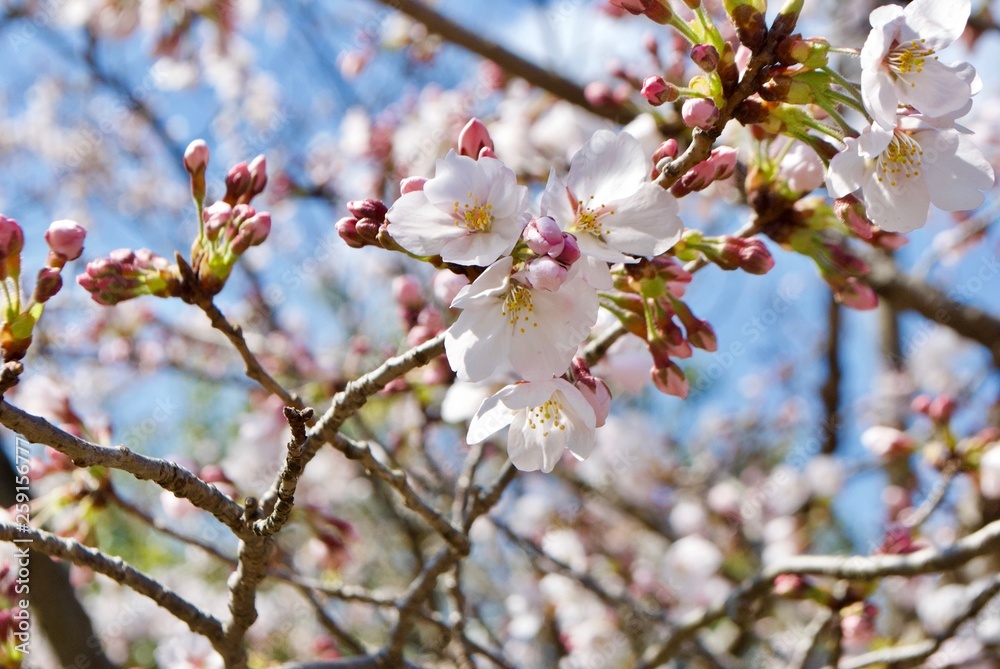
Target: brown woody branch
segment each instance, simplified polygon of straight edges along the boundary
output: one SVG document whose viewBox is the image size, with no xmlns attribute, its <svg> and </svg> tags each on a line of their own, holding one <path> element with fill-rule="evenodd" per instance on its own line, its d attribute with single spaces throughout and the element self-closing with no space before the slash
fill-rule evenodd
<svg viewBox="0 0 1000 669">
<path fill-rule="evenodd" d="M 150 480 L 179 497 L 187 499 L 197 507 L 211 513 L 238 536 L 245 536 L 250 532 L 242 520 L 242 509 L 236 502 L 186 469 L 172 462 L 135 453 L 123 445 L 116 447 L 106 447 L 91 443 L 67 433 L 40 417 L 32 415 L 0 399 L 0 422 L 10 430 L 25 437 L 30 442 L 46 445 L 67 456 L 79 467 L 101 466 L 124 471 L 142 480 Z"/>
<path fill-rule="evenodd" d="M 418 0 L 377 0 L 382 4 L 406 14 L 426 26 L 429 32 L 436 34 L 448 41 L 497 64 L 509 73 L 524 79 L 533 85 L 586 110 L 619 123 L 626 123 L 637 117 L 637 111 L 632 108 L 613 104 L 596 106 L 586 99 L 583 86 L 552 72 L 504 48 L 498 44 L 446 17 L 428 5 Z"/>
<path fill-rule="evenodd" d="M 20 525 L 0 523 L 0 541 L 19 542 L 22 547 L 29 546 L 33 550 L 64 560 L 107 576 L 119 584 L 126 586 L 150 599 L 187 625 L 192 632 L 205 636 L 215 644 L 221 640 L 223 633 L 222 624 L 217 619 L 201 610 L 149 576 L 128 564 L 120 558 L 107 555 L 97 550 L 47 532 Z"/>
</svg>

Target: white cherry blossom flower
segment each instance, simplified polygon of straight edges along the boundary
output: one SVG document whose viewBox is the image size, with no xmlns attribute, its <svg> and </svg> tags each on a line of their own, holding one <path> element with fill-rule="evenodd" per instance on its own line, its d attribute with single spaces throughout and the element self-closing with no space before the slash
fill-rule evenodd
<svg viewBox="0 0 1000 669">
<path fill-rule="evenodd" d="M 512 250 L 529 218 L 527 188 L 517 184 L 515 174 L 500 161 L 493 158 L 474 159 L 450 151 L 444 159 L 437 162 L 435 176 L 424 184 L 423 189 L 404 194 L 392 206 L 386 215 L 390 235 L 403 248 L 417 255 L 440 255 L 444 261 L 457 264 L 486 266 Z"/>
<path fill-rule="evenodd" d="M 679 218 L 677 201 L 669 192 L 649 180 L 650 162 L 637 139 L 626 133 L 616 134 L 600 129 L 573 158 L 565 182 L 551 172 L 541 203 L 541 214 L 553 217 L 563 229 L 577 237 L 581 253 L 591 259 L 588 277 L 600 288 L 610 287 L 610 277 L 604 277 L 606 265 L 600 273 L 594 270 L 599 267 L 593 260 L 603 263 L 634 262 L 634 256 L 651 257 L 664 253 L 679 240 L 683 226 Z"/>
<path fill-rule="evenodd" d="M 592 407 L 574 386 L 562 378 L 553 378 L 545 381 L 526 382 L 510 385 L 485 400 L 470 424 L 467 439 L 470 444 L 479 443 L 506 426 L 510 426 L 507 441 L 508 456 L 518 470 L 551 472 L 566 448 L 581 461 L 591 453 L 596 437 L 595 416 Z"/>
<path fill-rule="evenodd" d="M 477 382 L 487 379 L 500 366 L 508 362 L 519 375 L 529 380 L 543 380 L 564 372 L 568 367 L 579 345 L 587 336 L 597 319 L 598 299 L 595 289 L 585 282 L 574 264 L 563 284 L 555 291 L 533 288 L 521 272 L 512 274 L 513 260 L 509 256 L 493 264 L 471 284 L 460 291 L 451 306 L 464 311 L 444 335 L 447 360 L 462 380 Z"/>
<path fill-rule="evenodd" d="M 936 53 L 954 42 L 963 32 L 970 14 L 970 0 L 915 0 L 903 8 L 893 4 L 877 8 L 869 15 L 872 29 L 861 52 L 862 75 L 861 80 L 863 100 L 875 121 L 888 131 L 894 127 L 897 109 L 900 104 L 913 107 L 928 117 L 941 116 L 962 109 L 979 86 L 975 69 L 966 63 L 942 64 Z"/>
<path fill-rule="evenodd" d="M 826 180 L 828 191 L 836 199 L 862 189 L 867 214 L 871 221 L 885 230 L 904 233 L 922 227 L 926 222 L 930 204 L 946 211 L 959 211 L 975 209 L 984 203 L 985 195 L 981 192 L 994 184 L 994 171 L 976 145 L 966 136 L 953 129 L 940 129 L 925 123 L 918 117 L 902 117 L 892 131 L 886 131 L 876 124 L 864 130 L 858 139 L 849 138 L 844 141 L 848 147 L 831 160 Z"/>
</svg>

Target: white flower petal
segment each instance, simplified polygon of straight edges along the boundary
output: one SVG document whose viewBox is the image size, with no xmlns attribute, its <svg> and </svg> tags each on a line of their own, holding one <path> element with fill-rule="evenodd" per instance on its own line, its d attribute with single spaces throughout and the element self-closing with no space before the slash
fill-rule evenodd
<svg viewBox="0 0 1000 669">
<path fill-rule="evenodd" d="M 615 134 L 607 130 L 598 130 L 572 159 L 566 184 L 573 194 L 585 204 L 591 195 L 599 204 L 629 196 L 647 179 L 650 167 L 637 139 L 626 133 Z"/>
<path fill-rule="evenodd" d="M 846 142 L 847 148 L 833 157 L 830 162 L 826 179 L 827 189 L 832 198 L 841 198 L 860 189 L 863 183 L 865 168 L 865 162 L 858 152 L 856 139 L 848 138 Z"/>
<path fill-rule="evenodd" d="M 671 248 L 680 238 L 684 226 L 678 216 L 678 204 L 675 197 L 655 183 L 645 182 L 627 199 L 608 204 L 614 213 L 608 213 L 601 217 L 607 243 L 614 249 L 637 256 L 652 257 L 663 253 Z"/>
<path fill-rule="evenodd" d="M 971 13 L 971 0 L 914 0 L 904 10 L 907 25 L 911 28 L 922 38 L 927 40 L 926 44 L 930 49 L 939 50 L 951 44 L 962 35 Z"/>
<path fill-rule="evenodd" d="M 940 116 L 954 111 L 963 107 L 972 95 L 970 83 L 963 78 L 969 71 L 960 64 L 946 65 L 936 60 L 928 59 L 918 74 L 899 76 L 900 84 L 897 88 L 900 101 L 919 110 L 924 114 L 930 116 Z"/>
<path fill-rule="evenodd" d="M 502 403 L 502 399 L 513 391 L 514 386 L 509 386 L 484 400 L 470 423 L 467 438 L 467 444 L 473 444 L 480 443 L 493 434 L 511 424 L 516 414 Z"/>
<path fill-rule="evenodd" d="M 922 179 L 899 182 L 894 186 L 884 181 L 880 183 L 874 171 L 863 186 L 867 213 L 871 221 L 883 229 L 888 231 L 901 233 L 910 232 L 923 226 L 927 222 L 930 200 L 926 185 Z"/>
<path fill-rule="evenodd" d="M 453 219 L 429 203 L 422 190 L 405 194 L 392 205 L 386 215 L 389 234 L 403 248 L 417 255 L 437 255 L 446 244 L 453 239 L 464 235 L 465 231 L 455 226 Z"/>
<path fill-rule="evenodd" d="M 992 166 L 983 156 L 979 148 L 967 137 L 952 131 L 937 133 L 933 131 L 915 132 L 915 137 L 922 145 L 927 135 L 939 135 L 935 146 L 938 150 L 938 157 L 933 160 L 924 160 L 926 180 L 932 204 L 945 211 L 959 211 L 975 209 L 983 204 L 985 196 L 982 190 L 991 188 L 994 184 L 994 175 Z"/>
<path fill-rule="evenodd" d="M 506 332 L 507 320 L 499 309 L 488 308 L 466 309 L 445 333 L 445 345 L 446 355 L 450 365 L 463 381 L 479 382 L 488 378 L 509 355 L 510 339 Z"/>
</svg>

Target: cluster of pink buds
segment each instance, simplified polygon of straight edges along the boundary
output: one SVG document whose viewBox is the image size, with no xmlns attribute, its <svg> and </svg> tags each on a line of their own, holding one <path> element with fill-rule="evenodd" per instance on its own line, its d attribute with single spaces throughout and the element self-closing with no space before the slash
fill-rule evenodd
<svg viewBox="0 0 1000 669">
<path fill-rule="evenodd" d="M 849 252 L 845 246 L 815 240 L 806 254 L 811 256 L 817 264 L 821 276 L 833 290 L 836 300 L 845 306 L 859 310 L 869 310 L 878 307 L 878 297 L 874 291 L 863 279 L 868 273 L 869 269 L 867 264 Z"/>
<path fill-rule="evenodd" d="M 109 257 L 96 260 L 87 265 L 86 272 L 77 278 L 78 283 L 91 294 L 93 300 L 99 304 L 110 306 L 143 295 L 153 295 L 159 297 L 166 297 L 179 295 L 181 291 L 181 277 L 177 265 L 170 264 L 166 259 L 147 249 L 134 250 L 120 249 L 111 253 Z"/>
<path fill-rule="evenodd" d="M 763 242 L 755 238 L 748 239 L 726 235 L 715 237 L 706 237 L 698 230 L 687 230 L 682 239 L 685 248 L 678 250 L 678 256 L 687 259 L 694 259 L 699 253 L 707 260 L 728 271 L 740 269 L 751 274 L 762 275 L 770 271 L 775 265 L 775 261 Z"/>
<path fill-rule="evenodd" d="M 664 25 L 670 23 L 673 18 L 673 13 L 669 7 L 664 3 L 659 0 L 609 0 L 610 6 L 616 10 L 636 16 L 643 15 L 659 24 Z"/>
<path fill-rule="evenodd" d="M 527 261 L 524 269 L 528 282 L 535 288 L 552 291 L 558 290 L 566 280 L 570 268 L 581 256 L 577 239 L 571 234 L 563 232 L 554 219 L 548 216 L 533 217 L 522 233 L 522 239 L 530 251 L 537 256 Z"/>
<path fill-rule="evenodd" d="M 250 162 L 240 162 L 230 168 L 226 178 L 226 193 L 223 199 L 203 208 L 205 193 L 205 177 L 209 156 L 208 148 L 203 140 L 196 140 L 189 145 L 184 157 L 184 165 L 191 177 L 191 187 L 199 217 L 199 234 L 192 247 L 191 264 L 202 291 L 212 296 L 222 289 L 238 258 L 251 247 L 262 244 L 270 234 L 271 221 L 269 212 L 258 212 L 250 204 L 254 197 L 262 193 L 268 182 L 265 156 L 259 155 Z"/>
<path fill-rule="evenodd" d="M 346 206 L 351 215 L 338 220 L 335 226 L 339 236 L 352 248 L 362 248 L 366 246 L 373 246 L 384 247 L 380 238 L 380 233 L 386 224 L 385 218 L 388 208 L 380 199 L 366 199 L 349 201 Z M 422 189 L 423 181 L 409 180 L 409 184 L 403 183 L 403 189 L 410 188 L 404 192 Z M 387 239 L 384 234 L 381 239 Z"/>
<path fill-rule="evenodd" d="M 732 147 L 721 146 L 712 150 L 709 157 L 692 168 L 679 179 L 671 188 L 671 193 L 676 197 L 680 198 L 690 193 L 703 190 L 716 181 L 722 181 L 732 176 L 735 170 L 738 158 L 738 151 Z"/>
<path fill-rule="evenodd" d="M 650 375 L 654 384 L 662 393 L 685 398 L 691 387 L 683 371 L 674 360 L 691 358 L 694 347 L 711 352 L 717 350 L 717 339 L 713 328 L 709 323 L 694 316 L 687 304 L 681 300 L 692 277 L 674 257 L 664 256 L 627 265 L 624 273 L 615 277 L 615 287 L 622 293 L 609 297 L 609 306 L 630 332 L 645 340 L 654 362 Z"/>
<path fill-rule="evenodd" d="M 74 221 L 64 220 L 53 222 L 45 233 L 45 239 L 50 249 L 44 267 L 39 270 L 31 299 L 22 304 L 21 275 L 21 253 L 24 243 L 23 231 L 15 220 L 0 216 L 0 279 L 6 284 L 3 296 L 3 325 L 0 331 L 0 344 L 5 360 L 17 360 L 23 357 L 31 343 L 33 330 L 44 309 L 44 304 L 60 291 L 63 284 L 61 272 L 66 263 L 82 256 L 86 230 Z"/>
<path fill-rule="evenodd" d="M 834 211 L 838 219 L 846 227 L 846 231 L 876 248 L 890 251 L 899 249 L 909 241 L 904 235 L 885 231 L 872 224 L 865 214 L 865 205 L 855 196 L 850 194 L 834 201 Z"/>
</svg>

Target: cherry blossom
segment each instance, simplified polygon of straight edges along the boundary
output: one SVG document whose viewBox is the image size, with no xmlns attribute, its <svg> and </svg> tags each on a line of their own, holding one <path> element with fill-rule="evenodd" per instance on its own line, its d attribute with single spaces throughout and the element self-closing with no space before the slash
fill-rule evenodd
<svg viewBox="0 0 1000 669">
<path fill-rule="evenodd" d="M 522 271 L 512 274 L 513 259 L 508 257 L 495 263 L 470 285 L 462 288 L 450 306 L 464 310 L 445 336 L 445 345 L 448 361 L 461 379 L 475 382 L 485 380 L 502 364 L 508 361 L 517 373 L 529 380 L 543 380 L 565 371 L 578 347 L 596 322 L 598 307 L 597 292 L 583 280 L 582 274 L 572 267 L 559 289 L 554 291 L 533 288 Z"/>
<path fill-rule="evenodd" d="M 903 117 L 891 132 L 884 130 L 876 124 L 864 130 L 858 139 L 846 138 L 847 148 L 831 160 L 827 176 L 828 191 L 836 199 L 862 189 L 866 204 L 866 212 L 873 223 L 886 230 L 894 232 L 909 232 L 923 226 L 927 219 L 930 203 L 947 212 L 975 209 L 985 201 L 983 191 L 994 184 L 994 171 L 978 147 L 966 136 L 953 129 L 938 129 L 925 123 L 918 117 Z"/>
<path fill-rule="evenodd" d="M 939 116 L 961 109 L 969 100 L 976 82 L 975 69 L 964 63 L 942 64 L 935 54 L 952 43 L 962 34 L 970 14 L 970 0 L 914 0 L 904 8 L 894 5 L 878 7 L 869 15 L 872 29 L 861 52 L 862 75 L 861 79 L 863 99 L 875 121 L 887 130 L 893 130 L 898 104 L 908 105 L 928 116 Z"/>
<path fill-rule="evenodd" d="M 551 471 L 566 448 L 580 461 L 589 456 L 596 438 L 596 421 L 594 410 L 578 389 L 564 379 L 556 378 L 548 380 L 520 383 L 507 386 L 484 401 L 470 424 L 467 439 L 470 444 L 482 442 L 492 434 L 509 425 L 507 448 L 511 462 L 522 471 Z"/>
<path fill-rule="evenodd" d="M 436 164 L 435 177 L 425 183 L 422 190 L 408 192 L 393 204 L 386 216 L 391 236 L 402 248 L 419 255 L 440 255 L 444 261 L 457 264 L 486 266 L 512 250 L 530 216 L 527 211 L 528 192 L 526 187 L 517 185 L 515 174 L 500 161 L 494 158 L 474 159 L 451 152 Z"/>
<path fill-rule="evenodd" d="M 597 131 L 573 158 L 565 182 L 551 172 L 541 203 L 541 213 L 554 218 L 564 230 L 576 236 L 582 254 L 603 262 L 632 262 L 635 256 L 651 257 L 664 253 L 679 240 L 683 226 L 678 216 L 677 200 L 662 188 L 648 180 L 649 162 L 636 139 L 625 132 L 617 135 L 608 131 Z M 598 287 L 605 288 L 608 282 L 602 281 Z"/>
</svg>

